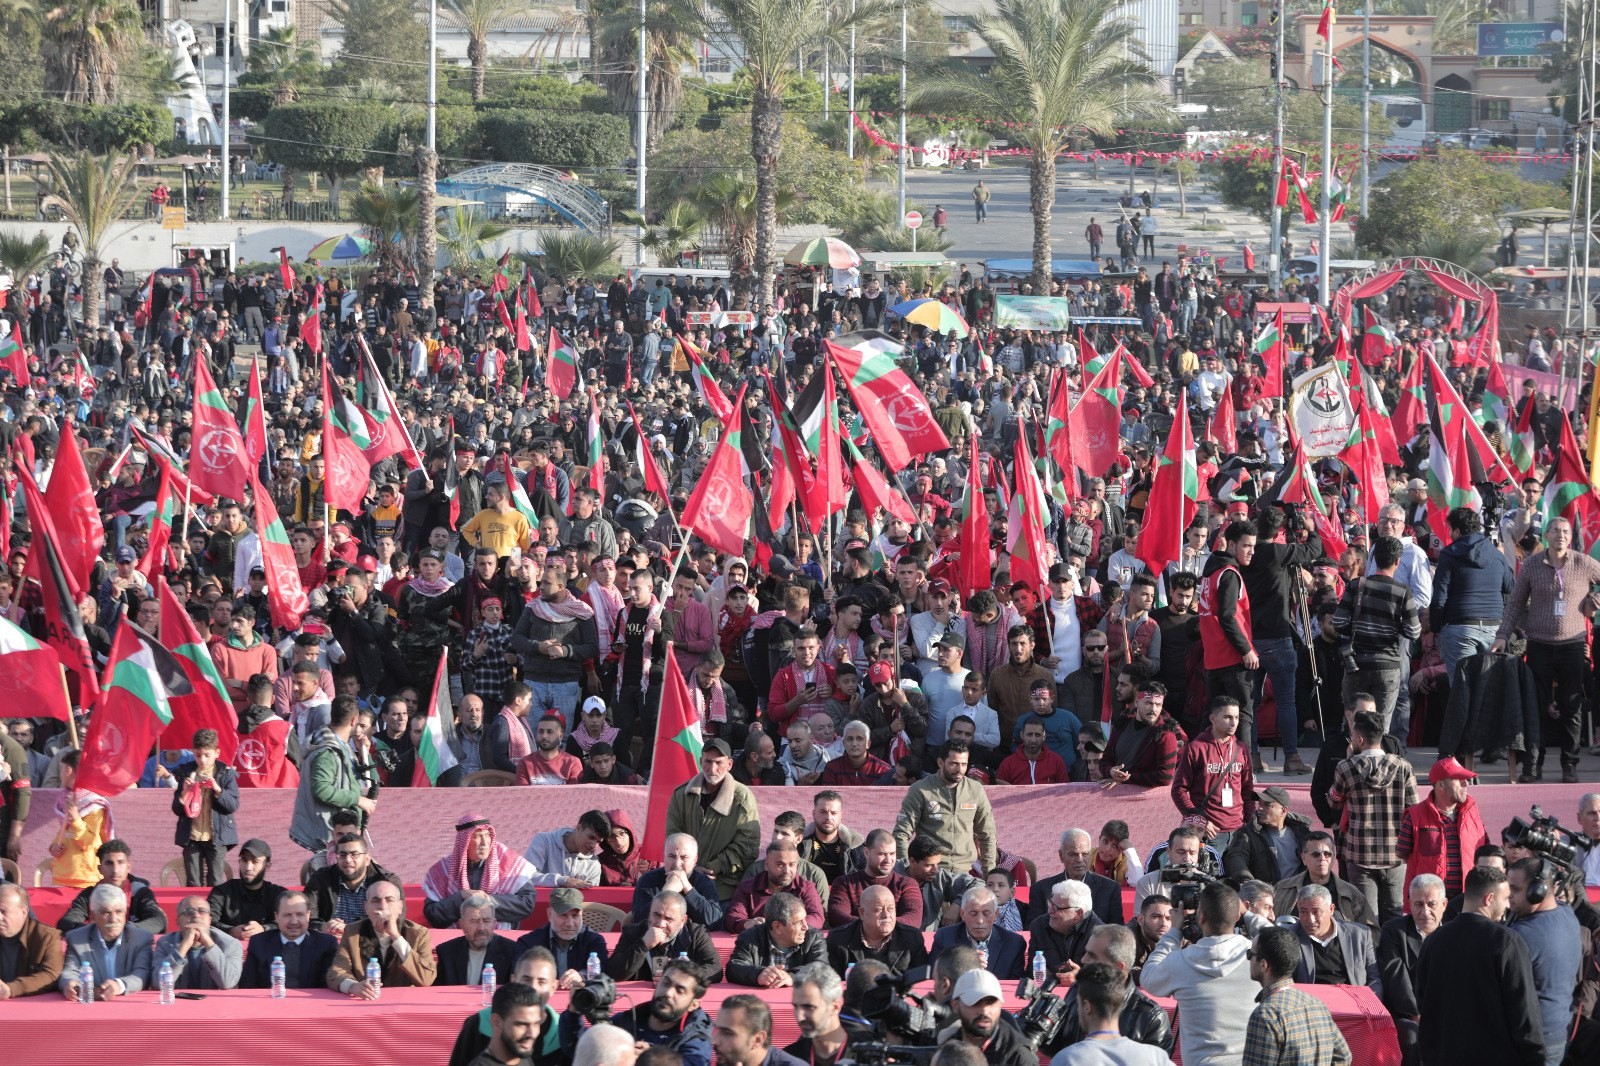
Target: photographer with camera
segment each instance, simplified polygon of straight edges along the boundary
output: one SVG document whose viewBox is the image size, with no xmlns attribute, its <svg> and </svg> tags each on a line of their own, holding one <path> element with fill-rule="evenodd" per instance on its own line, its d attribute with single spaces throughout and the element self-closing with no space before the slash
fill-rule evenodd
<svg viewBox="0 0 1600 1066">
<path fill-rule="evenodd" d="M 1244 912 L 1237 891 L 1222 883 L 1207 884 L 1199 895 L 1197 914 L 1199 939 L 1192 939 L 1183 929 L 1188 923 L 1175 923 L 1148 957 L 1140 977 L 1141 989 L 1153 996 L 1170 996 L 1176 999 L 1183 1022 L 1179 1035 L 1182 1058 L 1186 1066 L 1237 1066 L 1256 988 L 1246 961 L 1251 942 L 1233 930 Z"/>
<path fill-rule="evenodd" d="M 1565 888 L 1571 872 L 1543 857 L 1523 859 L 1512 864 L 1506 877 L 1510 888 L 1509 907 L 1513 916 L 1509 929 L 1527 944 L 1541 1014 L 1546 1066 L 1557 1066 L 1563 1058 L 1572 1021 L 1574 997 L 1584 959 L 1582 929 L 1566 899 Z"/>
<path fill-rule="evenodd" d="M 1167 1011 L 1137 988 L 1134 967 L 1136 952 L 1135 934 L 1125 926 L 1101 925 L 1090 935 L 1082 957 L 1082 966 L 1064 997 L 1064 1009 L 1061 1027 L 1054 1037 L 1043 1044 L 1041 1050 L 1047 1053 L 1055 1052 L 1084 1040 L 1087 1033 L 1106 1027 L 1090 1025 L 1080 1015 L 1078 1007 L 1079 987 L 1084 975 L 1093 965 L 1104 964 L 1113 968 L 1124 983 L 1126 994 L 1115 1028 L 1129 1040 L 1156 1048 L 1169 1056 L 1175 1044 L 1175 1035 Z"/>
<path fill-rule="evenodd" d="M 1139 909 L 1147 896 L 1154 894 L 1170 895 L 1165 885 L 1172 883 L 1171 871 L 1197 870 L 1202 873 L 1214 873 L 1214 860 L 1202 845 L 1203 831 L 1194 825 L 1181 824 L 1169 833 L 1161 869 L 1152 870 L 1139 879 L 1134 888 L 1134 906 Z"/>
<path fill-rule="evenodd" d="M 853 1017 L 842 1017 L 844 1002 L 843 983 L 838 973 L 827 964 L 815 963 L 800 968 L 795 974 L 791 1000 L 801 1037 L 786 1047 L 785 1052 L 814 1066 L 832 1066 L 844 1058 L 850 1046 L 876 1040 L 875 1031 Z"/>
<path fill-rule="evenodd" d="M 681 1055 L 685 1066 L 711 1066 L 711 1018 L 699 1007 L 707 985 L 698 968 L 686 960 L 672 959 L 663 968 L 650 1001 L 613 1016 L 611 1022 L 634 1037 L 637 1043 L 671 1048 Z"/>
<path fill-rule="evenodd" d="M 952 1001 L 957 1021 L 939 1034 L 938 1043 L 960 1041 L 981 1050 L 989 1066 L 1038 1066 L 1037 1054 L 1025 1041 L 1020 1030 L 1002 1020 L 1002 1005 L 1003 993 L 999 980 L 987 970 L 975 969 L 963 974 L 957 981 L 953 990 Z"/>
</svg>

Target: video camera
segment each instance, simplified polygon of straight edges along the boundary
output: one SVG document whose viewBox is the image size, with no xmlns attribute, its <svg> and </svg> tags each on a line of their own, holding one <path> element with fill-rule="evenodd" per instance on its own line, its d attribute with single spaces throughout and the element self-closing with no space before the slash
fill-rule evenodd
<svg viewBox="0 0 1600 1066">
<path fill-rule="evenodd" d="M 859 1012 L 864 1019 L 891 1032 L 904 1034 L 913 1045 L 931 1046 L 937 1038 L 938 1031 L 949 1023 L 953 1013 L 948 1006 L 934 1001 L 930 997 L 913 995 L 909 990 L 914 986 L 929 979 L 930 971 L 926 966 L 913 969 L 902 975 L 883 974 L 878 977 L 874 986 L 862 999 Z M 859 1047 L 854 1054 L 858 1062 L 866 1062 Z M 886 1062 L 902 1060 L 878 1060 Z"/>
<path fill-rule="evenodd" d="M 1183 917 L 1181 927 L 1184 940 L 1192 943 L 1202 938 L 1203 934 L 1199 927 L 1196 916 L 1201 892 L 1206 885 L 1218 883 L 1218 879 L 1203 871 L 1192 863 L 1162 868 L 1160 880 L 1163 884 L 1173 886 L 1167 894 L 1172 901 L 1174 908 L 1182 912 Z"/>
<path fill-rule="evenodd" d="M 895 1045 L 874 1041 L 854 1043 L 850 1044 L 850 1057 L 839 1061 L 837 1066 L 928 1066 L 939 1049 L 935 1046 L 915 1046 Z"/>
<path fill-rule="evenodd" d="M 1530 851 L 1559 870 L 1561 880 L 1567 888 L 1567 899 L 1575 898 L 1574 889 L 1581 892 L 1583 873 L 1578 863 L 1578 848 L 1591 849 L 1600 846 L 1600 842 L 1581 833 L 1562 827 L 1556 817 L 1545 815 L 1541 807 L 1535 804 L 1530 809 L 1528 821 L 1518 817 L 1512 819 L 1504 834 L 1506 843 Z"/>
<path fill-rule="evenodd" d="M 1043 984 L 1036 984 L 1031 977 L 1024 977 L 1017 985 L 1017 997 L 1026 1000 L 1025 1006 L 1014 1017 L 1029 1049 L 1036 1052 L 1042 1047 L 1049 1047 L 1061 1031 L 1067 1016 L 1066 1001 L 1053 993 L 1057 985 L 1057 977 L 1052 973 Z"/>
<path fill-rule="evenodd" d="M 609 1021 L 617 998 L 617 986 L 612 978 L 603 974 L 587 980 L 585 984 L 571 993 L 568 1010 L 584 1018 L 591 1026 Z"/>
</svg>

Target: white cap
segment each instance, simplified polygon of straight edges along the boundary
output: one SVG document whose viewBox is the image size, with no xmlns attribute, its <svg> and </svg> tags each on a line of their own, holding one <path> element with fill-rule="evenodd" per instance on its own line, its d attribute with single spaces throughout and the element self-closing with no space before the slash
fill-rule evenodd
<svg viewBox="0 0 1600 1066">
<path fill-rule="evenodd" d="M 975 969 L 963 974 L 956 983 L 952 996 L 954 1000 L 959 1000 L 969 1006 L 974 1006 L 988 998 L 1002 999 L 1003 995 L 1000 983 L 995 975 L 984 969 Z"/>
</svg>

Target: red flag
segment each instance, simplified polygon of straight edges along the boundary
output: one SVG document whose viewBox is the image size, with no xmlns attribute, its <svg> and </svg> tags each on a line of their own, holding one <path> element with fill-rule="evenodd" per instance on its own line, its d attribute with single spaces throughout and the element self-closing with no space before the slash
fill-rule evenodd
<svg viewBox="0 0 1600 1066">
<path fill-rule="evenodd" d="M 1275 190 L 1274 203 L 1275 207 L 1280 209 L 1288 207 L 1289 171 L 1291 160 L 1285 156 L 1280 159 L 1279 173 Z"/>
<path fill-rule="evenodd" d="M 98 674 L 77 604 L 79 597 L 72 589 L 55 549 L 53 533 L 48 530 L 48 522 L 36 524 L 26 571 L 27 576 L 39 582 L 42 599 L 41 609 L 44 621 L 43 641 L 56 649 L 63 665 L 77 676 L 77 701 L 80 706 L 90 706 L 100 694 Z"/>
<path fill-rule="evenodd" d="M 725 424 L 731 422 L 737 409 L 735 405 L 731 404 L 705 364 L 703 354 L 683 336 L 679 334 L 677 343 L 690 365 L 691 376 L 701 397 L 717 419 Z"/>
<path fill-rule="evenodd" d="M 1103 476 L 1118 459 L 1120 448 L 1120 412 L 1123 393 L 1120 384 L 1121 361 L 1118 352 L 1113 352 L 1089 383 L 1072 413 L 1073 429 L 1079 434 L 1073 448 L 1079 468 L 1090 478 Z"/>
<path fill-rule="evenodd" d="M 0 687 L 14 706 L 26 708 L 30 717 L 44 717 L 71 722 L 72 709 L 59 656 L 56 651 L 7 619 L 0 618 Z M 20 776 L 13 779 L 14 787 L 24 788 L 42 783 L 30 780 L 25 767 Z"/>
<path fill-rule="evenodd" d="M 296 285 L 296 275 L 289 263 L 289 258 L 285 247 L 281 246 L 273 250 L 278 252 L 280 261 L 279 266 L 281 282 L 286 293 L 292 291 Z"/>
<path fill-rule="evenodd" d="M 176 501 L 173 485 L 173 472 L 168 464 L 158 461 L 160 476 L 155 508 L 150 517 L 150 527 L 145 554 L 138 563 L 138 569 L 145 575 L 148 584 L 153 585 L 165 568 L 173 521 L 176 510 Z"/>
<path fill-rule="evenodd" d="M 830 367 L 825 362 L 818 372 L 823 376 L 822 426 L 818 441 L 816 478 L 808 505 L 813 522 L 823 522 L 848 504 L 849 495 L 844 482 L 844 462 L 840 439 L 843 435 L 839 418 L 834 377 Z"/>
<path fill-rule="evenodd" d="M 961 549 L 956 578 L 963 600 L 970 598 L 975 592 L 993 587 L 990 563 L 990 533 L 986 502 L 981 477 L 977 436 L 973 435 L 970 445 L 970 458 L 960 524 Z"/>
<path fill-rule="evenodd" d="M 520 299 L 517 303 L 514 327 L 512 331 L 515 350 L 519 352 L 525 352 L 530 350 L 532 344 L 527 311 Z M 526 375 L 523 376 L 524 387 L 526 387 Z"/>
<path fill-rule="evenodd" d="M 1198 476 L 1195 447 L 1188 416 L 1186 395 L 1181 392 L 1163 455 L 1155 469 L 1137 545 L 1137 556 L 1148 565 L 1152 574 L 1160 575 L 1167 565 L 1182 558 L 1184 535 L 1198 508 Z"/>
<path fill-rule="evenodd" d="M 1065 370 L 1055 369 L 1051 375 L 1045 432 L 1045 449 L 1050 459 L 1054 461 L 1066 482 L 1069 497 L 1077 497 L 1077 478 L 1073 444 L 1071 399 Z"/>
<path fill-rule="evenodd" d="M 1115 689 L 1111 667 L 1112 656 L 1108 654 L 1104 656 L 1102 681 L 1101 722 L 1102 736 L 1108 738 L 1112 727 L 1114 711 L 1113 694 Z"/>
<path fill-rule="evenodd" d="M 1351 440 L 1340 456 L 1355 476 L 1361 499 L 1363 521 L 1369 524 L 1377 524 L 1383 507 L 1389 503 L 1388 486 L 1378 434 L 1377 418 L 1369 405 L 1358 398 L 1362 394 L 1351 395 L 1356 404 L 1357 420 Z"/>
<path fill-rule="evenodd" d="M 736 555 L 743 553 L 753 511 L 753 494 L 748 484 L 745 464 L 740 444 L 741 429 L 737 422 L 733 422 L 717 445 L 683 511 L 681 524 L 717 550 Z M 742 409 L 745 388 L 741 387 L 733 408 Z"/>
<path fill-rule="evenodd" d="M 1141 387 L 1148 389 L 1154 387 L 1155 379 L 1148 373 L 1134 354 L 1119 344 L 1122 355 L 1126 362 L 1128 369 Z"/>
<path fill-rule="evenodd" d="M 591 392 L 591 410 L 588 423 L 587 438 L 589 467 L 588 474 L 588 484 L 603 501 L 605 495 L 605 477 L 602 459 L 603 455 L 602 429 L 598 409 L 597 392 Z"/>
<path fill-rule="evenodd" d="M 9 370 L 13 376 L 14 383 L 21 388 L 25 388 L 32 382 L 28 364 L 28 349 L 19 318 L 11 321 L 11 335 L 8 341 L 0 338 L 0 350 L 4 350 L 4 368 Z"/>
<path fill-rule="evenodd" d="M 951 445 L 936 421 L 926 397 L 895 361 L 903 349 L 884 335 L 869 331 L 822 342 L 825 351 L 839 371 L 848 391 L 887 468 L 893 473 L 903 469 L 916 457 L 947 450 Z"/>
<path fill-rule="evenodd" d="M 1420 353 L 1413 353 L 1412 361 L 1402 380 L 1400 393 L 1393 412 L 1393 422 L 1398 443 L 1407 443 L 1415 436 L 1419 426 L 1428 424 L 1429 418 L 1423 376 L 1425 357 Z"/>
<path fill-rule="evenodd" d="M 102 688 L 85 737 L 75 786 L 112 797 L 135 785 L 163 731 L 172 719 L 171 698 L 192 694 L 193 689 L 175 657 L 125 616 L 118 624 Z"/>
<path fill-rule="evenodd" d="M 509 334 L 514 333 L 515 327 L 513 320 L 507 308 L 504 297 L 496 297 L 493 306 L 499 321 L 506 329 Z"/>
<path fill-rule="evenodd" d="M 243 437 L 245 452 L 252 464 L 259 464 L 268 450 L 268 438 L 262 385 L 259 368 L 259 359 L 253 358 L 248 388 Z"/>
<path fill-rule="evenodd" d="M 508 248 L 502 255 L 498 263 L 496 271 L 491 283 L 491 295 L 499 294 L 510 288 L 510 278 L 507 272 L 509 268 L 512 251 Z"/>
<path fill-rule="evenodd" d="M 670 493 L 667 483 L 656 462 L 649 446 L 649 441 L 637 415 L 629 401 L 625 400 L 636 434 L 636 460 L 646 491 L 655 494 L 668 501 Z"/>
<path fill-rule="evenodd" d="M 192 502 L 207 505 L 214 503 L 217 498 L 202 487 L 193 483 L 185 472 L 183 461 L 167 446 L 155 437 L 148 436 L 135 427 L 132 431 L 133 438 L 152 460 L 167 465 L 172 471 L 174 492 Z"/>
<path fill-rule="evenodd" d="M 1237 451 L 1237 416 L 1234 403 L 1232 385 L 1230 381 L 1221 391 L 1210 420 L 1208 437 L 1217 444 L 1221 455 L 1228 456 Z"/>
<path fill-rule="evenodd" d="M 300 337 L 307 350 L 319 356 L 323 351 L 322 316 L 324 297 L 324 287 L 319 281 L 314 288 L 313 300 L 300 324 Z"/>
<path fill-rule="evenodd" d="M 189 746 L 195 731 L 208 728 L 218 731 L 220 758 L 231 765 L 235 762 L 238 745 L 238 722 L 233 703 L 244 703 L 245 699 L 231 700 L 224 681 L 211 658 L 207 640 L 198 630 L 192 618 L 177 600 L 164 578 L 155 580 L 160 602 L 160 636 L 162 644 L 179 662 L 193 690 L 190 695 L 173 697 L 171 701 L 172 719 L 164 732 L 167 748 L 184 748 Z"/>
<path fill-rule="evenodd" d="M 1246 272 L 1254 272 L 1255 268 L 1255 254 L 1248 240 L 1243 243 L 1241 250 Z"/>
<path fill-rule="evenodd" d="M 1012 583 L 1022 582 L 1043 596 L 1048 570 L 1047 566 L 1045 525 L 1048 517 L 1048 503 L 1028 446 L 1028 433 L 1025 426 L 1014 442 L 1013 467 L 1016 490 L 1009 499 L 1007 534 L 1007 551 L 1010 557 L 1009 576 Z"/>
<path fill-rule="evenodd" d="M 104 527 L 95 500 L 94 489 L 83 461 L 76 434 L 70 425 L 63 423 L 59 435 L 58 450 L 48 484 L 43 493 L 43 500 L 49 510 L 58 538 L 57 544 L 64 565 L 79 589 L 88 589 L 93 568 L 105 544 Z"/>
<path fill-rule="evenodd" d="M 855 487 L 869 515 L 881 509 L 890 515 L 912 525 L 916 524 L 916 516 L 909 503 L 885 478 L 881 472 L 860 452 L 853 442 L 848 442 Z"/>
<path fill-rule="evenodd" d="M 342 392 L 334 387 L 329 363 L 324 360 L 322 368 L 322 391 L 323 425 L 322 451 L 325 462 L 324 499 L 328 507 L 354 511 L 359 509 L 369 487 L 370 465 L 363 450 L 371 444 L 364 415 Z"/>
<path fill-rule="evenodd" d="M 190 473 L 195 485 L 213 494 L 238 501 L 242 499 L 248 482 L 251 465 L 244 441 L 235 422 L 231 407 L 221 394 L 204 359 L 194 358 L 194 426 Z"/>
<path fill-rule="evenodd" d="M 274 625 L 286 630 L 297 630 L 310 604 L 301 584 L 293 550 L 283 524 L 269 495 L 252 471 L 251 486 L 255 509 L 256 527 L 263 559 L 271 618 Z"/>
<path fill-rule="evenodd" d="M 649 862 L 659 862 L 663 854 L 666 834 L 666 816 L 673 794 L 699 772 L 703 739 L 701 718 L 693 703 L 671 641 L 666 644 L 662 695 L 653 744 L 653 755 L 649 786 L 645 831 L 639 846 L 639 854 Z"/>
</svg>

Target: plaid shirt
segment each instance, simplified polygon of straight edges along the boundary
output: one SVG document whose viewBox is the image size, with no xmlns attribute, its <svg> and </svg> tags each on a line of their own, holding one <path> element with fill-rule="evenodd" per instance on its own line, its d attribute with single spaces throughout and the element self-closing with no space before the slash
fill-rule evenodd
<svg viewBox="0 0 1600 1066">
<path fill-rule="evenodd" d="M 506 661 L 505 654 L 509 650 L 513 627 L 503 624 L 493 628 L 481 623 L 468 635 L 462 655 L 462 668 L 465 693 L 478 695 L 486 701 L 504 702 L 506 695 L 515 679 L 514 663 Z M 480 640 L 487 644 L 486 654 L 481 660 L 473 655 L 474 649 Z"/>
<path fill-rule="evenodd" d="M 1327 1006 L 1316 997 L 1298 989 L 1286 978 L 1263 990 L 1257 997 L 1258 1004 L 1247 1024 L 1242 1066 L 1348 1066 L 1351 1062 L 1351 1052 Z"/>
<path fill-rule="evenodd" d="M 1345 810 L 1342 854 L 1347 862 L 1370 868 L 1387 868 L 1399 863 L 1396 845 L 1406 811 L 1417 802 L 1415 774 L 1407 760 L 1376 749 L 1351 755 L 1338 764 L 1328 798 L 1332 806 Z"/>
</svg>

